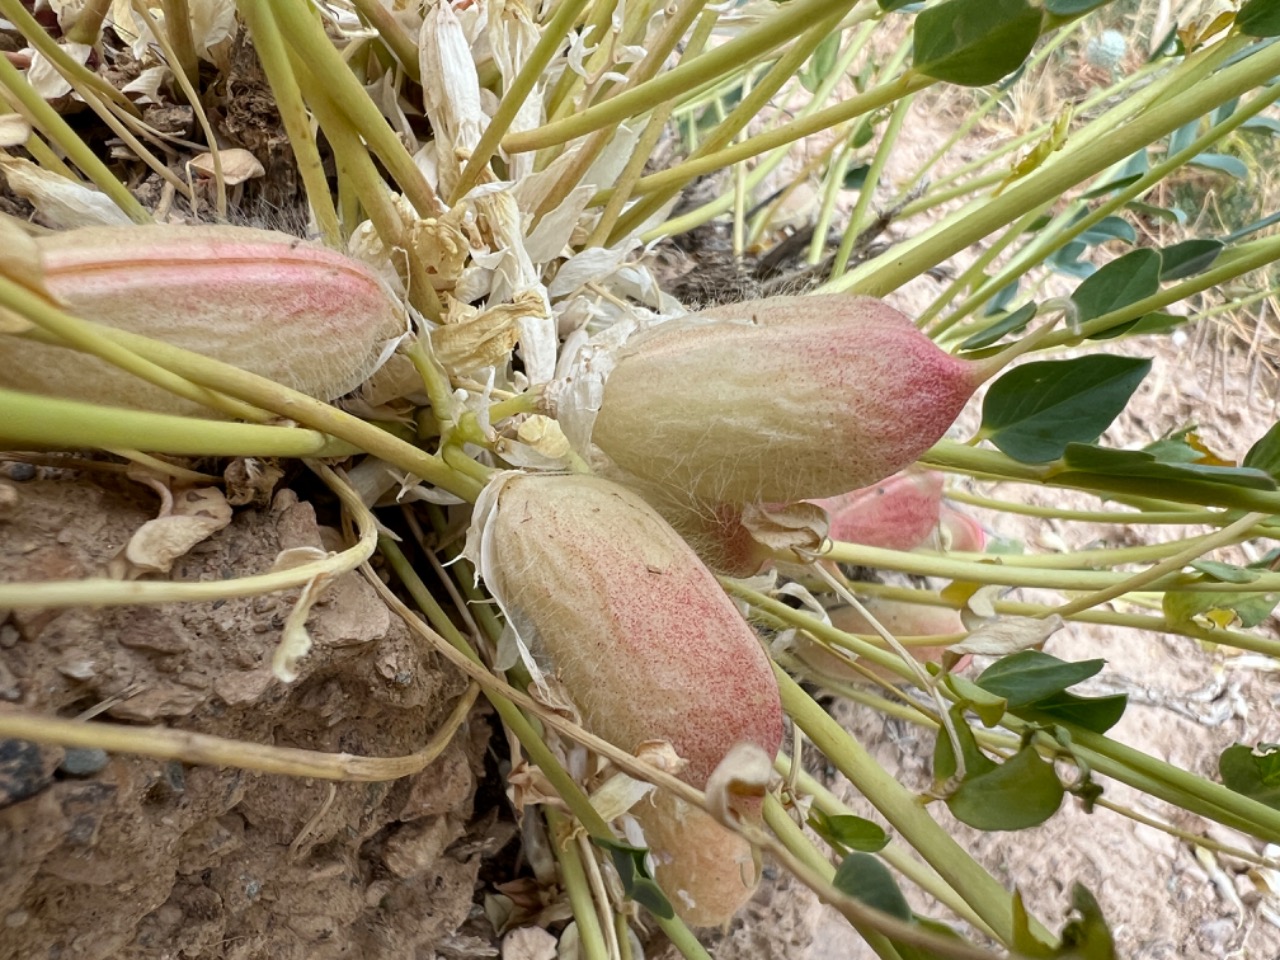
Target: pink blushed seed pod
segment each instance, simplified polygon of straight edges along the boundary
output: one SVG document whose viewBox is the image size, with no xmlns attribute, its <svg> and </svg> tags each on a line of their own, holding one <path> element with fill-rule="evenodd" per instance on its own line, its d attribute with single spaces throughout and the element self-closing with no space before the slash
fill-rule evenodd
<svg viewBox="0 0 1280 960">
<path fill-rule="evenodd" d="M 169 343 L 269 378 L 321 400 L 333 399 L 357 387 L 373 369 L 385 343 L 406 331 L 405 312 L 368 267 L 337 252 L 280 233 L 237 226 L 144 226 L 82 228 L 37 238 L 45 287 L 68 311 L 83 318 Z M 0 386 L 42 394 L 163 412 L 214 416 L 214 412 L 144 382 L 101 360 L 61 348 L 5 336 L 0 339 Z"/>
<path fill-rule="evenodd" d="M 974 518 L 944 504 L 940 511 L 939 528 L 943 545 L 950 550 L 960 552 L 980 553 L 985 550 L 987 539 L 986 531 Z"/>
<path fill-rule="evenodd" d="M 926 542 L 938 526 L 944 477 L 936 472 L 904 471 L 876 484 L 836 497 L 813 501 L 826 510 L 830 518 L 829 537 L 834 540 L 894 550 L 910 551 Z"/>
<path fill-rule="evenodd" d="M 590 731 L 633 753 L 644 741 L 665 740 L 689 763 L 681 777 L 699 789 L 735 744 L 749 741 L 775 757 L 782 738 L 782 710 L 773 670 L 758 640 L 708 570 L 674 530 L 640 496 L 606 480 L 588 476 L 508 475 L 496 480 L 496 505 L 483 522 L 483 571 L 490 588 L 541 664 L 559 678 Z M 750 848 L 742 838 L 695 812 L 647 831 L 664 889 L 672 882 L 685 892 L 672 903 L 690 923 L 713 924 L 727 919 L 753 891 L 738 869 L 703 870 L 690 847 L 717 849 L 716 862 L 750 861 Z M 747 817 L 759 817 L 759 801 L 747 801 L 738 812 Z M 645 827 L 654 828 L 656 813 L 638 816 Z"/>
<path fill-rule="evenodd" d="M 606 382 L 591 438 L 614 462 L 644 480 L 681 487 L 707 499 L 734 503 L 781 502 L 828 497 L 878 482 L 911 464 L 946 432 L 978 386 L 997 367 L 960 360 L 942 351 L 902 313 L 871 297 L 826 296 L 770 298 L 722 308 L 657 327 L 623 347 Z"/>
<path fill-rule="evenodd" d="M 884 598 L 869 598 L 862 601 L 868 612 L 894 637 L 945 636 L 968 633 L 959 612 L 952 608 L 912 603 Z M 850 682 L 865 682 L 864 678 L 820 644 L 807 641 L 800 644 L 797 651 L 802 659 L 819 671 L 835 679 Z M 833 609 L 829 614 L 833 626 L 847 633 L 878 636 L 878 632 L 864 616 L 852 606 Z M 912 647 L 911 652 L 916 659 L 926 662 L 940 662 L 946 645 L 933 647 Z M 895 682 L 902 682 L 896 675 L 867 662 L 870 671 Z M 955 669 L 961 669 L 968 660 L 962 660 Z"/>
</svg>

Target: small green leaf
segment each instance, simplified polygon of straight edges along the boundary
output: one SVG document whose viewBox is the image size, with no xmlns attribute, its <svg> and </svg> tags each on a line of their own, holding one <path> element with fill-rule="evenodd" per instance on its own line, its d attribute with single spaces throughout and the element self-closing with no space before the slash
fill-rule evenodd
<svg viewBox="0 0 1280 960">
<path fill-rule="evenodd" d="M 928 7 L 917 16 L 914 26 L 914 68 L 920 73 L 935 79 L 964 86 L 980 86 L 997 82 L 1020 67 L 1038 40 L 1041 26 L 1041 12 L 1023 0 L 946 0 L 940 4 Z"/>
<path fill-rule="evenodd" d="M 1245 121 L 1241 124 L 1240 129 L 1245 130 L 1260 130 L 1265 131 L 1273 135 L 1280 134 L 1280 121 L 1275 118 L 1267 116 L 1255 116 Z"/>
<path fill-rule="evenodd" d="M 949 711 L 965 763 L 966 773 L 971 776 L 994 770 L 997 764 L 981 752 L 971 729 L 965 720 L 963 706 L 958 704 L 952 706 Z M 945 729 L 940 728 L 937 734 L 933 759 L 933 774 L 936 782 L 943 783 L 955 776 L 958 769 L 953 744 Z"/>
<path fill-rule="evenodd" d="M 1159 251 L 1147 248 L 1133 251 L 1107 264 L 1079 285 L 1071 297 L 1077 311 L 1076 321 L 1082 323 L 1122 308 L 1152 295 L 1159 290 L 1161 263 Z"/>
<path fill-rule="evenodd" d="M 1187 317 L 1155 312 L 1145 315 L 1139 319 L 1120 324 L 1090 336 L 1089 340 L 1107 340 L 1129 335 L 1164 333 L 1177 328 L 1188 321 Z"/>
<path fill-rule="evenodd" d="M 874 853 L 884 848 L 889 842 L 888 836 L 880 826 L 869 820 L 852 815 L 838 815 L 830 816 L 814 808 L 807 821 L 817 834 L 833 846 L 844 850 L 868 853 Z"/>
<path fill-rule="evenodd" d="M 1159 462 L 1155 456 L 1145 451 L 1117 450 L 1086 444 L 1071 443 L 1063 453 L 1063 463 L 1069 470 L 1124 477 L 1171 481 L 1189 481 L 1215 483 L 1269 491 L 1276 489 L 1277 481 L 1264 471 L 1248 467 L 1222 467 L 1203 464 L 1180 464 Z M 1069 473 L 1056 475 L 1059 482 L 1065 482 L 1070 479 Z"/>
<path fill-rule="evenodd" d="M 1209 268 L 1224 248 L 1224 244 L 1217 240 L 1205 238 L 1194 238 L 1165 247 L 1161 252 L 1162 264 L 1160 275 L 1160 281 L 1169 281 L 1181 279 L 1200 273 Z"/>
<path fill-rule="evenodd" d="M 977 829 L 988 831 L 1009 831 L 1030 828 L 1043 823 L 1059 809 L 1065 792 L 1052 764 L 1042 758 L 1029 744 L 995 770 L 968 778 L 946 802 L 953 815 L 962 822 Z"/>
<path fill-rule="evenodd" d="M 1231 564 L 1208 560 L 1196 560 L 1189 565 L 1204 574 L 1210 581 L 1242 584 L 1253 582 L 1260 576 L 1259 572 Z"/>
<path fill-rule="evenodd" d="M 973 350 L 995 343 L 1009 333 L 1023 330 L 1035 315 L 1038 308 L 1034 302 L 1027 304 L 1015 311 L 1008 314 L 984 330 L 971 336 L 959 345 L 961 350 Z"/>
<path fill-rule="evenodd" d="M 857 852 L 845 857 L 836 872 L 832 882 L 838 890 L 869 906 L 882 911 L 904 921 L 912 920 L 912 913 L 905 898 L 885 865 L 873 855 Z"/>
<path fill-rule="evenodd" d="M 1013 912 L 1013 941 L 1011 945 L 1014 950 L 1025 956 L 1051 959 L 1055 953 L 1054 948 L 1039 939 L 1031 930 L 1029 917 L 1019 890 L 1015 889 L 1012 900 Z"/>
<path fill-rule="evenodd" d="M 1280 809 L 1280 744 L 1265 743 L 1254 749 L 1242 744 L 1236 744 L 1226 749 L 1219 757 L 1219 771 L 1225 786 L 1275 809 Z"/>
<path fill-rule="evenodd" d="M 1238 618 L 1242 627 L 1249 630 L 1265 621 L 1280 601 L 1280 593 L 1167 591 L 1162 597 L 1162 609 L 1167 619 L 1177 625 L 1192 625 L 1196 617 L 1204 616 L 1216 626 L 1228 626 L 1231 620 Z"/>
<path fill-rule="evenodd" d="M 1072 890 L 1072 908 L 1078 916 L 1069 921 L 1063 928 L 1059 956 L 1073 960 L 1117 960 L 1113 938 L 1095 898 L 1083 885 L 1075 883 Z"/>
<path fill-rule="evenodd" d="M 1273 0 L 1247 0 L 1238 13 L 1235 21 L 1241 32 L 1246 35 L 1261 38 L 1280 36 L 1280 6 Z"/>
<path fill-rule="evenodd" d="M 595 844 L 607 850 L 618 873 L 627 896 L 661 918 L 670 920 L 674 918 L 675 912 L 669 901 L 649 872 L 646 860 L 648 850 L 641 848 L 633 847 L 621 842 L 596 838 L 592 838 Z"/>
<path fill-rule="evenodd" d="M 861 164 L 851 165 L 846 171 L 841 184 L 843 190 L 861 190 L 864 185 L 870 169 L 870 163 L 859 163 Z"/>
<path fill-rule="evenodd" d="M 839 52 L 840 34 L 834 31 L 820 42 L 805 67 L 800 72 L 798 76 L 803 87 L 810 92 L 814 92 L 821 83 L 831 72 L 834 67 Z"/>
<path fill-rule="evenodd" d="M 1138 181 L 1145 174 L 1141 173 L 1133 173 L 1092 186 L 1081 194 L 1081 199 L 1093 199 L 1122 189 Z"/>
<path fill-rule="evenodd" d="M 1035 650 L 1025 650 L 999 660 L 987 668 L 977 679 L 977 685 L 991 693 L 1005 698 L 1011 708 L 1020 707 L 1059 693 L 1071 686 L 1095 675 L 1104 667 L 1106 661 L 1099 659 L 1077 662 L 1067 662 Z"/>
<path fill-rule="evenodd" d="M 1039 361 L 1015 367 L 999 378 L 990 388 L 984 400 L 981 434 L 1012 458 L 1025 463 L 1043 463 L 1062 456 L 1069 443 L 1095 441 L 1122 410 L 1151 367 L 1151 360 L 1098 354 L 1060 361 Z"/>
<path fill-rule="evenodd" d="M 1241 466 L 1261 470 L 1280 481 L 1280 421 L 1278 421 L 1255 443 L 1246 454 Z"/>
<path fill-rule="evenodd" d="M 1036 701 L 1018 710 L 1019 714 L 1024 713 L 1074 725 L 1098 734 L 1103 734 L 1120 720 L 1127 706 L 1127 695 L 1121 694 L 1086 698 L 1064 691 Z"/>
<path fill-rule="evenodd" d="M 969 709 L 974 711 L 985 726 L 994 727 L 1002 718 L 1007 709 L 1007 702 L 1003 697 L 993 694 L 962 677 L 948 673 L 943 681 Z"/>
<path fill-rule="evenodd" d="M 920 4 L 923 0 L 878 0 L 878 3 L 882 10 L 887 12 L 891 12 L 915 5 Z"/>
<path fill-rule="evenodd" d="M 1248 180 L 1248 166 L 1238 158 L 1222 154 L 1202 153 L 1188 161 L 1188 165 L 1227 174 L 1238 180 Z"/>
<path fill-rule="evenodd" d="M 1133 200 L 1124 204 L 1127 208 L 1154 218 L 1161 219 L 1184 226 L 1188 219 L 1187 213 L 1178 207 L 1164 207 L 1143 201 Z"/>
<path fill-rule="evenodd" d="M 1127 221 L 1120 217 L 1109 215 L 1079 235 L 1078 239 L 1091 245 L 1095 245 L 1117 239 L 1133 244 L 1137 241 L 1137 233 L 1134 227 Z"/>
<path fill-rule="evenodd" d="M 1199 131 L 1200 119 L 1196 119 L 1185 124 L 1174 131 L 1169 138 L 1167 154 L 1171 155 L 1176 154 L 1189 147 L 1195 140 Z"/>
</svg>

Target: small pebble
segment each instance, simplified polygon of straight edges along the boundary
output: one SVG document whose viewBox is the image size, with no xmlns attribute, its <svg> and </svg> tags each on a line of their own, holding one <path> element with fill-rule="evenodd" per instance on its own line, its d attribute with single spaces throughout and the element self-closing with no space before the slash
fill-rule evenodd
<svg viewBox="0 0 1280 960">
<path fill-rule="evenodd" d="M 108 763 L 109 757 L 106 751 L 98 748 L 67 748 L 62 762 L 59 768 L 63 773 L 73 776 L 90 776 L 102 770 Z"/>
<path fill-rule="evenodd" d="M 22 462 L 12 462 L 8 464 L 6 472 L 9 478 L 18 482 L 27 482 L 35 479 L 37 473 L 37 469 L 33 464 Z"/>
<path fill-rule="evenodd" d="M 13 485 L 6 483 L 0 483 L 0 522 L 11 520 L 17 515 L 20 503 L 17 489 Z"/>
</svg>

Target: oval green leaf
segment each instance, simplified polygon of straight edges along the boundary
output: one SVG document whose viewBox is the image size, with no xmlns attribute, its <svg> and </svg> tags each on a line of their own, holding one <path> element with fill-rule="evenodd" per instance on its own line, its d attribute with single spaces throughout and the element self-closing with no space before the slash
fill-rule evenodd
<svg viewBox="0 0 1280 960">
<path fill-rule="evenodd" d="M 1264 471 L 1280 482 L 1280 422 L 1276 422 L 1249 450 L 1242 461 L 1242 466 Z"/>
<path fill-rule="evenodd" d="M 1121 719 L 1127 706 L 1127 694 L 1119 694 L 1097 697 L 1082 697 L 1064 691 L 1034 702 L 1019 711 L 1037 717 L 1073 725 L 1102 735 Z"/>
<path fill-rule="evenodd" d="M 1009 333 L 1023 330 L 1034 317 L 1037 311 L 1037 305 L 1033 301 L 1003 317 L 986 329 L 967 338 L 960 346 L 960 350 L 973 350 L 993 344 Z"/>
<path fill-rule="evenodd" d="M 1207 238 L 1195 238 L 1165 247 L 1161 252 L 1162 264 L 1160 281 L 1169 281 L 1181 279 L 1200 273 L 1209 268 L 1221 252 L 1224 246 L 1220 241 Z"/>
<path fill-rule="evenodd" d="M 926 8 L 917 16 L 914 26 L 914 67 L 920 73 L 935 79 L 963 86 L 981 86 L 997 82 L 1020 67 L 1033 48 L 1040 33 L 1042 14 L 1024 0 L 946 0 L 940 4 Z"/>
<path fill-rule="evenodd" d="M 1071 297 L 1077 311 L 1076 320 L 1082 323 L 1122 308 L 1152 295 L 1159 290 L 1162 259 L 1159 251 L 1147 248 L 1133 251 L 1108 263 L 1078 286 Z"/>
<path fill-rule="evenodd" d="M 1255 750 L 1243 744 L 1236 744 L 1224 750 L 1219 759 L 1219 771 L 1225 786 L 1275 809 L 1280 809 L 1280 744 L 1260 744 Z"/>
<path fill-rule="evenodd" d="M 912 919 L 912 912 L 904 896 L 887 868 L 878 858 L 866 853 L 853 853 L 843 859 L 836 872 L 832 882 L 837 889 L 869 906 L 908 922 Z"/>
<path fill-rule="evenodd" d="M 1105 665 L 1105 660 L 1099 659 L 1077 662 L 1067 662 L 1035 650 L 1026 650 L 1001 659 L 986 669 L 976 680 L 977 685 L 992 694 L 1005 698 L 1010 708 L 1026 706 L 1044 698 L 1060 693 L 1069 687 L 1099 673 Z"/>
<path fill-rule="evenodd" d="M 1091 355 L 1068 360 L 1032 362 L 1012 369 L 993 383 L 984 400 L 980 436 L 990 440 L 1004 453 L 1023 463 L 1042 463 L 1061 457 L 1070 443 L 1091 443 L 1098 439 L 1124 407 L 1151 367 L 1151 360 L 1107 355 Z"/>
<path fill-rule="evenodd" d="M 1241 32 L 1249 36 L 1262 38 L 1280 36 L 1280 5 L 1273 0 L 1247 0 L 1238 13 L 1235 21 Z"/>
<path fill-rule="evenodd" d="M 889 837 L 881 827 L 872 821 L 853 815 L 828 815 L 819 810 L 813 809 L 808 819 L 809 826 L 825 840 L 838 850 L 874 853 L 884 848 L 889 843 Z"/>
<path fill-rule="evenodd" d="M 946 802 L 953 815 L 967 825 L 985 831 L 1013 831 L 1037 826 L 1051 817 L 1060 807 L 1065 791 L 1051 763 L 1042 759 L 1033 746 L 1026 746 L 997 769 L 966 780 Z"/>
</svg>

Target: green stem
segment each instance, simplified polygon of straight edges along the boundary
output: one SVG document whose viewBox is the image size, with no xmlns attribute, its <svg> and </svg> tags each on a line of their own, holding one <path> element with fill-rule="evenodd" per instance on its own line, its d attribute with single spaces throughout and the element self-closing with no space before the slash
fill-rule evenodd
<svg viewBox="0 0 1280 960">
<path fill-rule="evenodd" d="M 421 78 L 418 51 L 415 41 L 411 39 L 393 15 L 390 8 L 378 0 L 353 0 L 353 4 L 358 12 L 378 33 L 386 46 L 396 58 L 408 77 L 416 83 L 421 83 Z M 253 5 L 253 0 L 249 0 L 247 4 L 242 0 L 241 6 Z"/>
<path fill-rule="evenodd" d="M 608 960 L 609 955 L 598 913 L 570 820 L 552 806 L 544 805 L 542 809 L 546 820 L 554 851 L 560 864 L 563 886 L 568 894 L 573 915 L 576 922 L 583 954 L 587 960 Z"/>
<path fill-rule="evenodd" d="M 335 249 L 341 248 L 343 236 L 326 175 L 296 76 L 292 71 L 280 32 L 269 5 L 255 0 L 240 0 L 238 7 L 252 34 L 255 50 L 268 80 L 302 179 L 308 200 L 325 243 Z M 380 3 L 372 3 L 376 8 L 391 16 Z"/>
<path fill-rule="evenodd" d="M 619 123 L 658 104 L 674 98 L 711 78 L 750 62 L 801 33 L 817 18 L 825 19 L 830 12 L 850 9 L 850 0 L 796 0 L 788 9 L 775 11 L 768 19 L 732 40 L 639 85 L 577 114 L 532 130 L 508 135 L 502 141 L 502 148 L 509 153 L 519 153 L 553 146 Z"/>
<path fill-rule="evenodd" d="M 281 34 L 308 66 L 314 78 L 323 78 L 323 90 L 355 127 L 371 149 L 385 165 L 392 178 L 421 217 L 428 218 L 439 215 L 440 204 L 431 187 L 396 133 L 385 119 L 303 0 L 264 0 L 270 4 Z M 317 87 L 310 84 L 306 93 L 314 93 Z"/>
<path fill-rule="evenodd" d="M 498 108 L 485 130 L 460 175 L 450 202 L 454 205 L 478 183 L 482 171 L 486 169 L 519 111 L 543 77 L 547 68 L 565 42 L 573 25 L 590 0 L 562 0 L 553 16 L 543 29 L 537 44 L 501 99 Z"/>
<path fill-rule="evenodd" d="M 1181 88 L 1184 78 L 1181 73 L 1168 86 L 1179 92 L 1167 102 L 1135 117 L 1118 130 L 1108 125 L 1087 136 L 1083 131 L 1068 148 L 996 198 L 981 200 L 907 243 L 894 248 L 892 255 L 852 272 L 825 288 L 825 293 L 852 290 L 881 297 L 1022 215 L 1025 211 L 1061 195 L 1074 186 L 1103 171 L 1186 123 L 1265 83 L 1280 72 L 1280 46 L 1270 46 L 1205 78 L 1188 88 Z M 1242 47 L 1243 43 L 1228 40 L 1211 52 L 1221 58 Z"/>
<path fill-rule="evenodd" d="M 775 665 L 774 669 L 785 710 L 809 738 L 944 880 L 963 897 L 1003 943 L 1011 944 L 1014 940 L 1011 895 L 1000 884 L 976 863 L 897 780 L 887 773 L 848 731 L 844 730 L 783 671 Z"/>
<path fill-rule="evenodd" d="M 0 85 L 7 89 L 41 131 L 66 154 L 69 159 L 127 216 L 136 223 L 151 223 L 151 215 L 68 124 L 26 81 L 20 72 L 9 62 L 7 57 L 0 56 Z"/>
<path fill-rule="evenodd" d="M 96 44 L 100 35 L 104 20 L 112 5 L 112 0 L 87 0 L 75 22 L 69 29 L 67 33 L 67 39 L 72 42 L 88 45 Z"/>
<path fill-rule="evenodd" d="M 831 278 L 838 277 L 845 272 L 855 244 L 869 220 L 869 214 L 877 186 L 913 101 L 913 96 L 906 96 L 895 104 L 888 123 L 878 145 L 859 193 L 857 202 L 844 232 L 832 266 Z"/>
<path fill-rule="evenodd" d="M 162 8 L 164 16 L 164 29 L 175 55 L 176 64 L 193 88 L 199 82 L 199 59 L 196 52 L 191 26 L 191 16 L 187 0 L 162 0 Z"/>
<path fill-rule="evenodd" d="M 835 875 L 835 870 L 823 855 L 818 852 L 801 829 L 787 813 L 776 796 L 766 795 L 764 805 L 764 821 L 786 848 L 826 882 L 830 883 Z M 849 921 L 881 960 L 902 960 L 901 955 L 885 935 L 863 924 Z"/>
<path fill-rule="evenodd" d="M 263 377 L 168 344 L 113 328 L 103 328 L 103 335 L 123 344 L 138 354 L 193 381 L 247 401 L 281 416 L 341 439 L 426 481 L 473 502 L 483 486 L 474 480 L 459 473 L 437 458 L 344 411 Z"/>
<path fill-rule="evenodd" d="M 185 456 L 312 458 L 346 457 L 358 451 L 354 446 L 316 431 L 299 428 L 211 421 L 38 396 L 0 389 L 0 408 L 5 412 L 0 421 L 0 444 L 15 449 L 63 448 L 138 449 Z"/>
</svg>

